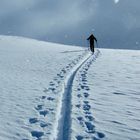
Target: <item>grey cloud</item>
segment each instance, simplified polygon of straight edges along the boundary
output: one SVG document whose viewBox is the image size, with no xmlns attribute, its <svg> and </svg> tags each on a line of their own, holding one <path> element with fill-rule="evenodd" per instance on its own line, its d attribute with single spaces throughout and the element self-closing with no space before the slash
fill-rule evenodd
<svg viewBox="0 0 140 140">
<path fill-rule="evenodd" d="M 5 0 L 0 0 L 1 5 L 0 6 L 0 34 L 5 34 L 25 36 L 28 37 L 55 42 L 67 44 L 74 44 L 78 45 L 87 46 L 86 39 L 90 33 L 94 32 L 97 37 L 99 41 L 100 47 L 113 48 L 125 48 L 138 49 L 139 45 L 134 44 L 140 41 L 139 37 L 140 33 L 140 21 L 139 17 L 140 9 L 139 10 L 140 0 L 120 0 L 116 5 L 114 0 L 109 0 L 105 1 L 101 0 L 70 0 L 72 1 L 64 0 L 27 0 L 29 1 L 21 0 L 11 0 L 13 1 Z"/>
</svg>

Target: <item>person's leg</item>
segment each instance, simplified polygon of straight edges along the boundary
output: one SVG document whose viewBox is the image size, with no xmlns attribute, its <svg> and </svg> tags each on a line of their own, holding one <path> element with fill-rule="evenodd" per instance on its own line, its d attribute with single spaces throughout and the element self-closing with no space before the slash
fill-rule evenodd
<svg viewBox="0 0 140 140">
<path fill-rule="evenodd" d="M 92 45 L 90 43 L 90 49 L 92 52 Z"/>
<path fill-rule="evenodd" d="M 94 52 L 94 45 L 92 43 L 91 47 L 91 51 Z"/>
<path fill-rule="evenodd" d="M 94 52 L 94 44 L 93 47 L 92 52 Z"/>
</svg>

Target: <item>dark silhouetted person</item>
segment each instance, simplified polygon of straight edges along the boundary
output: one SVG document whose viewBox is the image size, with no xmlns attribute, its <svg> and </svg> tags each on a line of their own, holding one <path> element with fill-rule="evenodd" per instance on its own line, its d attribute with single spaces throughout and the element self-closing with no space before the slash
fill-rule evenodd
<svg viewBox="0 0 140 140">
<path fill-rule="evenodd" d="M 97 43 L 97 39 L 93 36 L 95 35 L 92 34 L 86 39 L 90 41 L 90 49 L 94 54 L 94 39 Z"/>
</svg>

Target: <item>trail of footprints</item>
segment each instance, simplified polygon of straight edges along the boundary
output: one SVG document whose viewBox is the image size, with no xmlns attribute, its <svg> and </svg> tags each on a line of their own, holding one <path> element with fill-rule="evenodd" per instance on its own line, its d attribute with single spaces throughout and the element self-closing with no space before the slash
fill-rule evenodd
<svg viewBox="0 0 140 140">
<path fill-rule="evenodd" d="M 79 84 L 77 90 L 77 96 L 76 100 L 78 100 L 77 104 L 75 105 L 77 109 L 77 121 L 84 131 L 83 135 L 80 134 L 76 136 L 76 140 L 83 140 L 88 139 L 95 140 L 99 140 L 105 137 L 105 135 L 103 133 L 96 131 L 94 124 L 94 119 L 92 114 L 90 110 L 91 108 L 89 97 L 90 95 L 90 88 L 88 84 L 87 77 L 87 72 L 93 61 L 98 57 L 99 53 L 99 51 L 97 51 L 93 57 L 86 63 L 85 63 L 81 69 L 78 74 L 77 81 L 78 81 L 77 83 Z M 82 113 L 81 111 L 82 109 Z"/>
<path fill-rule="evenodd" d="M 31 127 L 30 134 L 33 140 L 34 139 L 41 140 L 44 136 L 45 138 L 49 135 L 47 134 L 51 134 L 51 130 L 53 129 L 53 124 L 51 124 L 55 119 L 56 112 L 55 110 L 57 107 L 57 100 L 58 100 L 60 95 L 59 94 L 61 90 L 62 86 L 61 86 L 64 81 L 65 78 L 67 74 L 86 54 L 87 52 L 86 50 L 84 53 L 80 55 L 65 67 L 61 69 L 60 73 L 57 74 L 51 82 L 50 80 L 49 86 L 48 88 L 44 88 L 43 93 L 44 91 L 44 95 L 39 98 L 36 99 L 38 103 L 35 107 L 34 109 L 37 113 L 38 115 L 34 117 L 29 118 L 29 124 Z M 84 108 L 88 110 L 88 104 L 89 103 L 85 104 Z M 87 126 L 91 127 L 91 126 L 87 124 Z M 87 87 L 82 87 L 85 88 Z M 38 129 L 39 126 L 39 131 Z M 36 128 L 35 130 L 33 129 Z M 49 114 L 49 118 L 48 116 Z M 23 140 L 25 140 L 24 138 Z"/>
</svg>

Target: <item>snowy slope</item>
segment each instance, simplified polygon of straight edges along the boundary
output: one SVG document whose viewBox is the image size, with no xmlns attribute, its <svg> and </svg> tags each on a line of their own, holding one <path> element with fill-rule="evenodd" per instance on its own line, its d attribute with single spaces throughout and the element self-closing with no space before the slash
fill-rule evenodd
<svg viewBox="0 0 140 140">
<path fill-rule="evenodd" d="M 83 51 L 79 52 L 67 53 L 69 49 L 74 51 L 79 50 L 83 50 L 78 47 L 66 46 L 55 44 L 47 43 L 39 41 L 22 38 L 1 36 L 0 39 L 0 80 L 0 101 L 1 105 L 0 112 L 0 140 L 19 139 L 27 138 L 28 139 L 36 139 L 30 134 L 33 130 L 50 133 L 52 125 L 52 121 L 54 121 L 56 110 L 58 99 L 59 94 L 49 95 L 47 89 L 52 90 L 58 92 L 61 88 L 61 81 L 63 81 L 64 77 L 60 75 L 63 71 L 63 67 L 68 71 L 71 69 L 69 68 L 74 66 L 73 61 L 79 61 L 83 55 Z M 54 80 L 57 84 L 57 91 L 56 87 L 52 88 Z M 49 110 L 51 118 L 47 118 L 46 115 Z M 56 97 L 55 102 L 52 107 L 51 101 Z M 44 102 L 43 100 L 46 94 L 48 99 Z M 44 108 L 41 111 L 40 108 Z M 46 118 L 50 120 L 45 120 Z"/>
<path fill-rule="evenodd" d="M 106 139 L 121 140 L 140 140 L 140 51 L 126 50 L 102 50 L 102 54 L 100 58 L 94 63 L 96 64 L 92 66 L 87 75 L 88 79 L 91 83 L 90 88 L 91 86 L 91 100 L 93 109 L 92 110 L 94 114 L 95 120 L 95 127 L 106 135 Z"/>
<path fill-rule="evenodd" d="M 77 136 L 77 140 L 84 139 L 92 139 L 96 140 L 100 139 L 111 140 L 139 140 L 140 138 L 140 93 L 140 51 L 126 50 L 118 50 L 104 49 L 100 49 L 100 55 L 96 61 L 92 60 L 84 64 L 81 70 L 76 74 L 73 90 L 73 98 L 72 103 L 74 107 L 72 108 L 73 112 L 72 119 L 73 119 L 72 124 L 72 140 Z"/>
<path fill-rule="evenodd" d="M 29 39 L 16 37 L 0 36 L 0 101 L 1 105 L 0 110 L 0 140 L 34 140 L 38 139 L 45 140 L 66 140 L 70 139 L 75 140 L 89 139 L 94 140 L 102 139 L 115 140 L 139 139 L 140 137 L 140 115 L 139 110 L 140 100 L 139 89 L 140 73 L 139 69 L 140 65 L 140 51 L 114 50 L 108 50 L 104 49 L 96 50 L 95 54 L 93 55 L 88 51 L 80 47 L 55 44 Z"/>
</svg>

